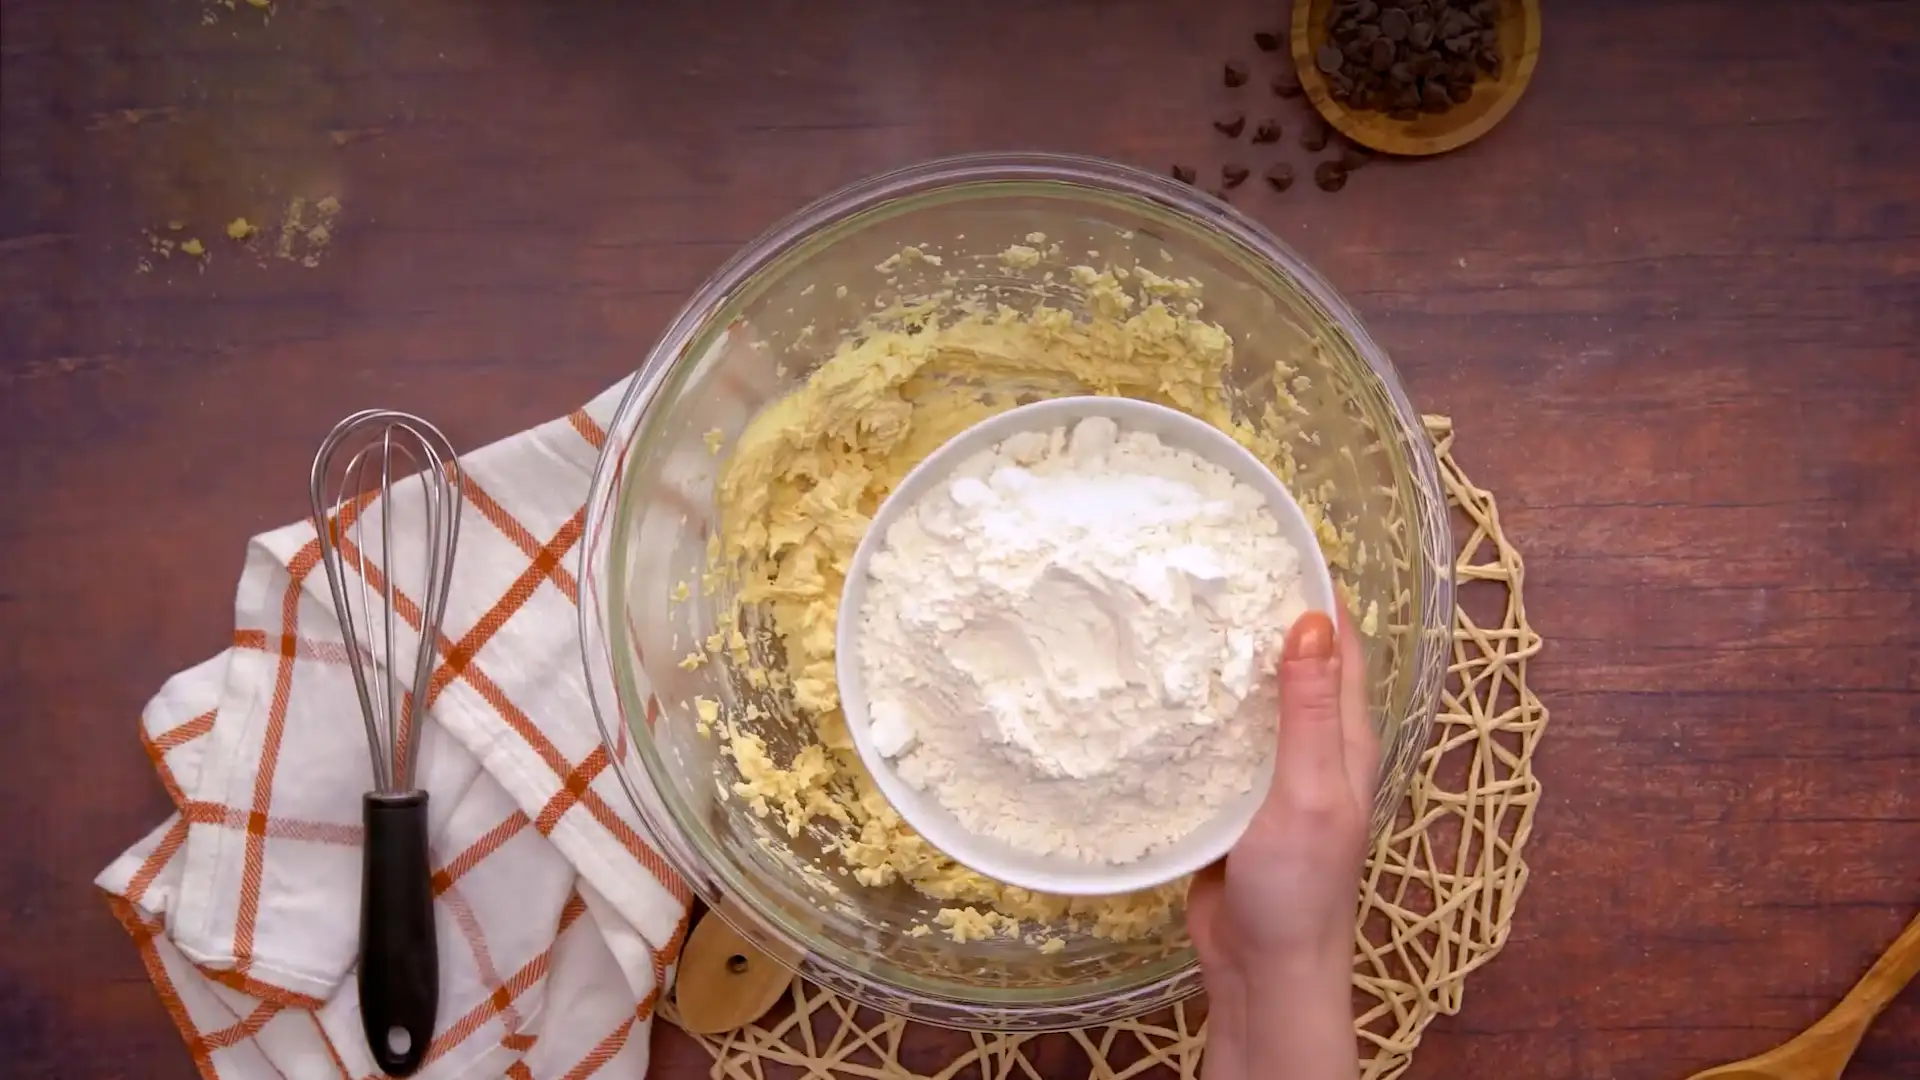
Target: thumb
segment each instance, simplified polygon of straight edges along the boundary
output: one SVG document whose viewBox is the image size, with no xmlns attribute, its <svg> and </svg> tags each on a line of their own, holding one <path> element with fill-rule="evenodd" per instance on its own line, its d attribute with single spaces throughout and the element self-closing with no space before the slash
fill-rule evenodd
<svg viewBox="0 0 1920 1080">
<path fill-rule="evenodd" d="M 1287 637 L 1280 669 L 1280 709 L 1274 795 L 1290 801 L 1305 800 L 1316 803 L 1330 791 L 1340 790 L 1347 784 L 1344 760 L 1344 735 L 1340 710 L 1341 670 L 1334 625 L 1326 614 L 1315 611 L 1298 618 Z"/>
</svg>

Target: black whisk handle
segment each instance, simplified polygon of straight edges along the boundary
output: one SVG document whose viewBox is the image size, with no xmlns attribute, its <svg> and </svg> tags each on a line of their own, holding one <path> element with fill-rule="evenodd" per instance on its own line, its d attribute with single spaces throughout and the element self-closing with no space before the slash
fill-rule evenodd
<svg viewBox="0 0 1920 1080">
<path fill-rule="evenodd" d="M 364 1030 L 375 1061 L 389 1075 L 406 1078 L 420 1068 L 431 1044 L 438 1001 L 438 961 L 428 840 L 428 795 L 424 790 L 392 794 L 367 793 L 363 804 L 365 832 L 358 987 Z"/>
</svg>

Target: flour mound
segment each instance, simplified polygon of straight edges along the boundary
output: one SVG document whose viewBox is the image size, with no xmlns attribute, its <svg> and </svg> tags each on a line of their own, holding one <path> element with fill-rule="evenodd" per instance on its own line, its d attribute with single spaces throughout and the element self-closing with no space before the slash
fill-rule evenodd
<svg viewBox="0 0 1920 1080">
<path fill-rule="evenodd" d="M 1258 492 L 1197 455 L 1096 416 L 1053 431 L 1021 433 L 970 459 L 893 522 L 869 564 L 870 586 L 860 613 L 859 646 L 874 744 L 908 783 L 931 794 L 969 830 L 1041 855 L 1064 854 L 1088 863 L 1123 864 L 1176 842 L 1249 790 L 1271 762 L 1277 706 L 1274 666 L 1284 632 L 1304 610 L 1299 558 Z"/>
</svg>

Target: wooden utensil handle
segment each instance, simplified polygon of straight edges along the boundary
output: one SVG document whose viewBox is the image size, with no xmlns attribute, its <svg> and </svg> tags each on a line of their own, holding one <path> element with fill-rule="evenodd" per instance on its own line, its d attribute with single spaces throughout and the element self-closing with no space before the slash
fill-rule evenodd
<svg viewBox="0 0 1920 1080">
<path fill-rule="evenodd" d="M 1846 996 L 1835 1011 L 1862 1014 L 1868 1020 L 1884 1009 L 1920 971 L 1920 914 L 1916 914 L 1901 933 Z"/>
<path fill-rule="evenodd" d="M 709 910 L 692 930 L 680 959 L 674 996 L 682 1028 L 694 1034 L 719 1034 L 746 1026 L 764 1015 L 784 995 L 793 977 L 792 972 L 735 931 L 721 916 Z"/>
</svg>

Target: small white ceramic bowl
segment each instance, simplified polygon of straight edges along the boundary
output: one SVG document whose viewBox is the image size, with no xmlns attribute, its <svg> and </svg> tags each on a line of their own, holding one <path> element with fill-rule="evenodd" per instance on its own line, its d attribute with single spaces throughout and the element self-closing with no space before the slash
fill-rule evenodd
<svg viewBox="0 0 1920 1080">
<path fill-rule="evenodd" d="M 1098 865 L 1064 856 L 1042 856 L 970 831 L 932 795 L 906 782 L 873 744 L 858 640 L 871 556 L 882 546 L 889 524 L 971 456 L 1026 431 L 1056 429 L 1096 415 L 1112 419 L 1123 433 L 1145 431 L 1222 467 L 1263 495 L 1283 535 L 1300 554 L 1303 596 L 1309 610 L 1333 613 L 1335 600 L 1331 578 L 1310 523 L 1290 492 L 1264 464 L 1223 432 L 1188 414 L 1152 403 L 1118 397 L 1080 396 L 1045 400 L 1006 411 L 962 431 L 923 460 L 883 502 L 855 552 L 838 608 L 836 672 L 843 712 L 860 757 L 880 789 L 904 820 L 935 846 L 973 870 L 1011 885 L 1057 894 L 1104 895 L 1150 888 L 1196 871 L 1222 858 L 1246 829 L 1270 786 L 1271 768 L 1263 769 L 1255 786 L 1180 841 L 1125 864 Z"/>
</svg>

